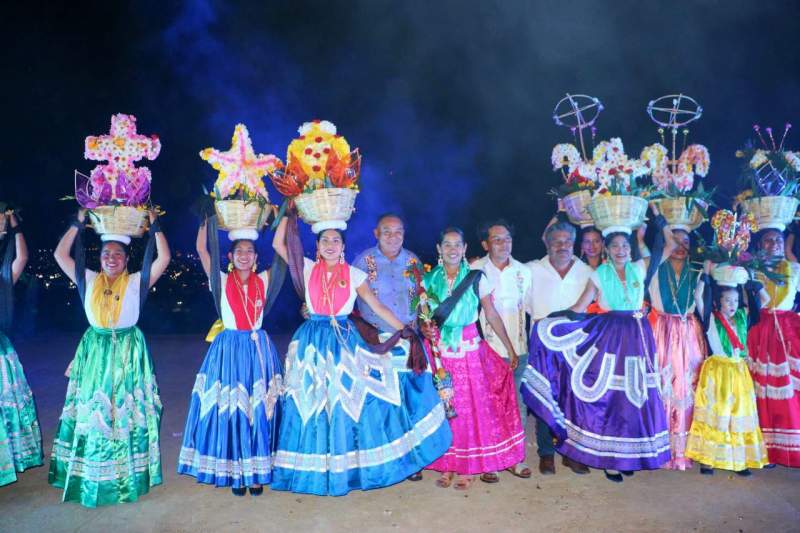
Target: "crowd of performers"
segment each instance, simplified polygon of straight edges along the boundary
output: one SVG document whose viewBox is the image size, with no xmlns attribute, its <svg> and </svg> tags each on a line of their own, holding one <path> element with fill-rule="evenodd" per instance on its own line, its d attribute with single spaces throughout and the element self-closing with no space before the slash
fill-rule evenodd
<svg viewBox="0 0 800 533">
<path fill-rule="evenodd" d="M 325 228 L 317 234 L 315 259 L 299 256 L 287 234 L 297 231 L 284 216 L 274 234 L 275 259 L 270 269 L 260 271 L 253 235 L 234 239 L 227 253 L 228 269 L 222 272 L 216 223 L 211 217 L 198 228 L 197 248 L 220 319 L 209 334 L 210 346 L 193 385 L 177 469 L 201 483 L 230 488 L 235 495 L 260 494 L 264 489 L 335 496 L 421 478 L 424 470 L 436 471 L 438 486 L 467 490 L 476 479 L 497 484 L 503 471 L 527 479 L 525 421 L 533 414 L 540 474 L 554 474 L 556 453 L 576 475 L 600 469 L 615 483 L 639 470 L 664 468 L 686 470 L 696 461 L 705 475 L 724 468 L 746 477 L 752 469 L 777 465 L 800 467 L 800 316 L 793 310 L 800 277 L 800 266 L 785 246 L 783 232 L 769 228 L 758 234 L 754 244 L 773 258 L 785 281 L 780 285 L 763 276 L 736 287 L 717 286 L 709 276 L 713 263 L 696 269 L 689 261 L 690 234 L 670 227 L 653 206 L 656 238 L 648 251 L 644 230 L 622 227 L 602 233 L 591 227 L 579 231 L 564 218 L 555 216 L 543 234 L 547 256 L 524 264 L 512 257 L 513 227 L 501 219 L 479 230 L 485 256 L 469 263 L 465 235 L 459 228 L 444 228 L 437 241 L 438 263 L 420 279 L 408 273 L 420 260 L 404 247 L 404 221 L 394 213 L 381 216 L 375 227 L 376 246 L 361 252 L 351 266 L 345 260 L 345 231 Z M 89 325 L 68 368 L 67 393 L 52 447 L 48 482 L 63 490 L 63 500 L 90 506 L 134 501 L 162 482 L 159 436 L 161 404 L 150 352 L 137 322 L 148 292 L 167 268 L 171 254 L 154 212 L 141 272 L 128 272 L 129 240 L 103 237 L 99 273 L 86 268 L 81 238 L 86 213 L 80 210 L 54 252 L 59 266 L 77 286 Z M 0 332 L 0 485 L 15 482 L 17 473 L 43 463 L 41 438 L 31 391 L 10 341 Z M 304 294 L 305 318 L 282 357 L 261 325 L 288 270 L 297 272 L 296 288 Z M 0 277 L 3 329 L 12 317 L 12 287 L 25 267 L 27 252 L 19 221 L 10 213 Z M 430 320 L 419 320 L 412 302 L 424 290 L 432 309 Z"/>
</svg>

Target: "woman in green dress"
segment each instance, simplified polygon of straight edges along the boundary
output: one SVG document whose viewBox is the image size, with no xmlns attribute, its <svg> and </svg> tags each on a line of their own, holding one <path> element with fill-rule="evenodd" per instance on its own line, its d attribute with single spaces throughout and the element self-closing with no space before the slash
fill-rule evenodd
<svg viewBox="0 0 800 533">
<path fill-rule="evenodd" d="M 42 464 L 42 456 L 41 435 L 32 394 L 14 348 L 2 331 L 10 325 L 13 314 L 13 286 L 22 274 L 28 259 L 27 246 L 15 215 L 10 211 L 0 215 L 6 224 L 6 231 L 0 235 L 0 246 L 5 242 L 2 263 L 0 267 L 0 486 L 15 482 L 17 478 L 17 473 Z"/>
<path fill-rule="evenodd" d="M 75 259 L 70 254 L 70 250 L 85 222 L 86 211 L 82 209 L 57 246 L 54 256 L 61 269 L 78 287 L 90 326 L 83 336 L 68 370 L 69 382 L 64 406 L 54 440 L 49 476 L 49 483 L 64 490 L 63 501 L 77 501 L 88 507 L 134 501 L 162 482 L 159 436 L 161 405 L 151 359 L 142 332 L 136 325 L 144 298 L 149 290 L 164 272 L 170 260 L 169 247 L 154 212 L 150 212 L 151 236 L 155 241 L 157 258 L 152 261 L 152 251 L 146 251 L 141 272 L 129 274 L 127 269 L 129 236 L 102 235 L 103 243 L 100 254 L 100 272 L 84 270 L 81 246 L 76 246 Z"/>
</svg>

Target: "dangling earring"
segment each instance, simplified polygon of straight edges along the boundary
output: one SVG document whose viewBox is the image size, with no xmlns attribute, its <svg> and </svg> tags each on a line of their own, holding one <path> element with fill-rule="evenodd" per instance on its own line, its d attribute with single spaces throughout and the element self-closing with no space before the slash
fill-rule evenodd
<svg viewBox="0 0 800 533">
<path fill-rule="evenodd" d="M 321 260 L 321 256 L 319 250 L 317 250 L 316 255 L 316 261 L 318 264 Z"/>
<path fill-rule="evenodd" d="M 443 265 L 443 261 L 442 257 L 441 252 L 439 252 L 437 262 L 438 266 L 442 266 Z"/>
<path fill-rule="evenodd" d="M 233 271 L 234 269 L 233 263 L 229 261 L 227 269 L 229 273 Z"/>
<path fill-rule="evenodd" d="M 257 264 L 258 263 L 254 262 L 251 269 L 254 274 L 257 270 Z"/>
<path fill-rule="evenodd" d="M 342 263 L 343 265 L 345 261 L 344 252 L 342 251 L 339 258 L 339 261 L 338 261 L 341 266 Z"/>
</svg>

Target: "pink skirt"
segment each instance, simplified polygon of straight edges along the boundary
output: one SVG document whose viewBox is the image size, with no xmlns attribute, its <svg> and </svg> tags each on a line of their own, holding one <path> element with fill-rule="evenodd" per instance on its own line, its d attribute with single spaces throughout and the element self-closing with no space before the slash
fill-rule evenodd
<svg viewBox="0 0 800 533">
<path fill-rule="evenodd" d="M 504 470 L 525 460 L 524 430 L 521 424 L 512 371 L 507 363 L 479 336 L 476 326 L 472 324 L 463 329 L 460 350 L 455 353 L 442 350 L 442 364 L 452 377 L 454 392 L 454 405 L 457 416 L 449 420 L 453 436 L 452 444 L 445 454 L 431 464 L 427 468 L 434 471 L 471 475 Z"/>
<path fill-rule="evenodd" d="M 700 323 L 694 315 L 688 315 L 686 322 L 682 321 L 679 315 L 662 314 L 654 311 L 653 330 L 659 369 L 661 376 L 661 392 L 669 430 L 671 458 L 661 468 L 680 470 L 691 469 L 692 461 L 684 455 L 691 425 L 694 406 L 694 394 L 696 389 L 700 370 L 707 353 L 706 343 Z"/>
</svg>

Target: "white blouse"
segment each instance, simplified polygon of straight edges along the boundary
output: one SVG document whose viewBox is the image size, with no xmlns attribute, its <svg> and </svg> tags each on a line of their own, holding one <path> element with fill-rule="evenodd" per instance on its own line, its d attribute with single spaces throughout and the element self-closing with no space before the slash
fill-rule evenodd
<svg viewBox="0 0 800 533">
<path fill-rule="evenodd" d="M 337 312 L 337 316 L 344 316 L 348 315 L 352 312 L 357 296 L 357 288 L 361 286 L 367 279 L 367 273 L 349 264 L 350 278 L 350 293 L 348 299 L 342 308 Z M 304 257 L 304 267 L 303 271 L 305 288 L 305 301 L 310 313 L 327 315 L 330 310 L 320 310 L 314 309 L 311 300 L 309 290 L 309 282 L 312 271 L 316 263 L 310 259 Z M 328 276 L 333 275 L 329 271 Z"/>
<path fill-rule="evenodd" d="M 139 316 L 140 298 L 140 290 L 141 276 L 140 271 L 129 275 L 127 287 L 123 298 L 118 323 L 113 327 L 119 329 L 131 327 L 137 324 Z M 86 284 L 85 289 L 85 297 L 84 308 L 87 319 L 91 326 L 100 328 L 103 327 L 93 313 L 91 306 L 91 300 L 90 296 L 93 291 L 93 287 L 99 273 L 98 272 L 87 269 L 85 273 Z"/>
<path fill-rule="evenodd" d="M 237 328 L 235 317 L 229 303 L 226 292 L 226 286 L 228 277 L 228 273 L 221 273 L 221 296 L 220 307 L 221 317 L 223 324 L 226 329 L 236 330 Z M 262 311 L 266 301 L 266 293 L 268 289 L 268 271 L 264 270 L 256 275 L 263 281 L 264 287 L 264 292 L 261 296 L 262 302 Z M 253 329 L 260 329 L 263 321 L 263 312 L 260 312 L 257 316 L 253 325 Z M 242 285 L 245 297 L 249 297 L 250 283 Z"/>
</svg>

